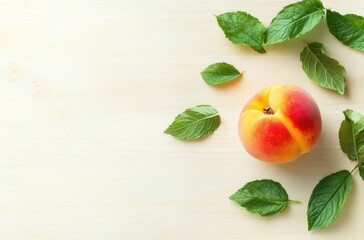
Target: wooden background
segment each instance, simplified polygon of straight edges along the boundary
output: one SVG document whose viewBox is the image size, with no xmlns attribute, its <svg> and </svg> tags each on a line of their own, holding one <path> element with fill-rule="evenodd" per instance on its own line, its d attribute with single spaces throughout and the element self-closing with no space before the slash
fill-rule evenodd
<svg viewBox="0 0 364 240">
<path fill-rule="evenodd" d="M 352 191 L 337 221 L 327 231 L 307 232 L 306 209 L 311 191 L 318 181 L 329 173 L 354 166 L 339 149 L 337 134 L 344 110 L 350 108 L 364 113 L 363 92 L 363 53 L 344 46 L 328 33 L 325 20 L 310 33 L 304 36 L 305 41 L 322 41 L 330 55 L 338 59 L 347 68 L 347 94 L 342 96 L 320 88 L 308 79 L 302 70 L 299 55 L 304 46 L 302 38 L 267 48 L 267 53 L 262 55 L 247 48 L 233 45 L 223 35 L 213 15 L 231 11 L 241 10 L 251 13 L 267 25 L 280 9 L 293 0 L 257 0 L 74 0 L 52 1 L 0 0 L 0 240 L 106 240 L 267 239 L 363 239 L 364 197 L 364 183 L 356 172 Z M 252 159 L 240 145 L 237 134 L 237 120 L 242 107 L 255 92 L 274 83 L 293 83 L 305 88 L 317 100 L 323 117 L 323 129 L 320 141 L 316 148 L 293 163 L 282 165 L 271 165 Z M 227 198 L 249 180 L 271 178 L 282 183 L 292 199 L 301 200 L 302 204 L 291 205 L 286 213 L 267 218 L 251 215 Z M 213 135 L 201 141 L 187 142 L 179 141 L 162 133 L 175 116 L 186 108 L 200 104 L 211 104 L 219 110 L 223 123 Z M 209 86 L 202 81 L 199 72 L 209 64 L 226 60 L 244 72 L 244 77 L 236 82 L 218 87 Z M 364 15 L 364 0 L 323 0 L 324 5 L 340 12 Z"/>
</svg>

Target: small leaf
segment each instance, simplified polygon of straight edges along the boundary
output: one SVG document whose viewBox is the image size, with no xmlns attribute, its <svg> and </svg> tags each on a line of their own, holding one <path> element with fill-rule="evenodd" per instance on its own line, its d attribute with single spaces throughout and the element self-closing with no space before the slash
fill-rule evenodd
<svg viewBox="0 0 364 240">
<path fill-rule="evenodd" d="M 352 176 L 350 172 L 346 170 L 342 170 L 325 177 L 317 184 L 312 193 L 308 205 L 307 215 L 308 225 L 308 230 L 321 229 L 325 228 L 334 222 L 344 204 L 351 189 L 352 185 Z"/>
<path fill-rule="evenodd" d="M 287 193 L 280 183 L 266 179 L 249 182 L 246 184 L 234 194 L 229 198 L 236 202 L 250 212 L 257 213 L 262 216 L 269 216 L 277 213 L 282 212 L 287 208 L 289 200 Z"/>
<path fill-rule="evenodd" d="M 308 77 L 321 87 L 331 90 L 335 91 L 343 95 L 345 91 L 345 68 L 336 60 L 326 55 L 323 45 L 320 43 L 314 42 L 307 45 L 301 53 L 300 55 L 300 59 L 302 63 L 302 67 Z"/>
<path fill-rule="evenodd" d="M 169 134 L 179 139 L 186 140 L 195 139 L 207 136 L 211 134 L 219 127 L 221 120 L 219 115 L 216 109 L 209 105 L 198 105 L 198 106 L 187 109 L 182 113 L 177 116 L 174 121 L 163 133 Z"/>
<path fill-rule="evenodd" d="M 272 21 L 270 25 L 266 31 L 266 44 L 274 44 L 279 43 L 293 39 L 298 37 L 311 30 L 319 23 L 322 18 L 324 14 L 323 6 L 320 0 L 304 0 L 299 2 L 288 5 L 282 9 Z"/>
<path fill-rule="evenodd" d="M 200 73 L 204 81 L 209 84 L 216 85 L 228 82 L 237 78 L 242 75 L 241 74 L 233 65 L 227 63 L 221 62 L 223 63 L 215 63 L 210 65 Z"/>
<path fill-rule="evenodd" d="M 352 48 L 362 51 L 364 51 L 364 17 L 358 15 L 352 14 L 342 15 L 338 12 L 327 10 L 327 18 L 326 16 L 327 25 L 331 34 L 344 44 Z"/>
<path fill-rule="evenodd" d="M 343 152 L 347 154 L 348 158 L 355 161 L 361 160 L 364 156 L 364 116 L 359 113 L 349 109 L 343 112 L 346 119 L 342 121 L 339 131 L 339 139 L 341 148 Z"/>
<path fill-rule="evenodd" d="M 223 31 L 228 39 L 235 44 L 240 45 L 245 45 L 249 46 L 259 53 L 265 53 L 265 49 L 263 47 L 265 27 L 258 19 L 245 12 L 238 11 L 236 12 L 230 12 L 226 13 L 216 16 L 218 23 L 220 27 Z"/>
</svg>

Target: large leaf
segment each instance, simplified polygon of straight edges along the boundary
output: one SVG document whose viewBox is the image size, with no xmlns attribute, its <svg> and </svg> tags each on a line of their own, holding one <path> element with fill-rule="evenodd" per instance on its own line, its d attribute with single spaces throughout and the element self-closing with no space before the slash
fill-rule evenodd
<svg viewBox="0 0 364 240">
<path fill-rule="evenodd" d="M 364 51 L 364 17 L 354 14 L 342 15 L 338 12 L 327 10 L 327 15 L 326 19 L 327 21 L 327 25 L 331 34 L 344 44 L 357 50 Z"/>
<path fill-rule="evenodd" d="M 348 109 L 343 112 L 345 117 L 341 124 L 339 131 L 339 139 L 341 148 L 344 153 L 346 153 L 350 160 L 354 160 L 356 161 L 360 160 L 364 158 L 364 116 L 361 114 L 352 110 Z"/>
<path fill-rule="evenodd" d="M 323 45 L 320 43 L 314 42 L 308 44 L 300 54 L 300 59 L 302 63 L 302 67 L 308 77 L 321 87 L 331 90 L 333 90 L 343 95 L 345 91 L 345 68 L 336 60 L 326 55 Z"/>
<path fill-rule="evenodd" d="M 182 113 L 177 116 L 174 121 L 163 133 L 169 134 L 179 139 L 186 140 L 195 139 L 210 135 L 219 127 L 221 120 L 219 115 L 216 109 L 209 105 L 198 105 L 198 106 L 187 109 Z"/>
<path fill-rule="evenodd" d="M 265 53 L 265 49 L 263 47 L 265 27 L 258 19 L 245 12 L 239 11 L 237 12 L 230 12 L 219 15 L 216 17 L 219 25 L 225 34 L 228 39 L 235 44 L 240 45 L 246 45 L 252 47 L 256 51 L 260 53 Z"/>
<path fill-rule="evenodd" d="M 342 170 L 326 177 L 322 179 L 314 189 L 309 201 L 307 213 L 308 226 L 308 230 L 321 229 L 325 228 L 334 222 L 344 204 L 351 189 L 352 185 L 352 176 L 350 172 L 346 170 Z"/>
<path fill-rule="evenodd" d="M 289 200 L 287 193 L 280 183 L 270 180 L 265 179 L 263 180 L 258 180 L 250 182 L 246 184 L 234 194 L 229 198 L 236 202 L 241 206 L 245 208 L 250 212 L 257 213 L 262 216 L 269 216 L 279 212 L 283 212 L 287 208 Z"/>
<path fill-rule="evenodd" d="M 283 42 L 292 39 L 296 38 L 311 30 L 319 23 L 322 18 L 324 14 L 323 6 L 320 0 L 305 0 L 303 1 L 291 4 L 283 8 L 272 21 L 270 25 L 266 31 L 266 44 L 273 44 Z"/>
<path fill-rule="evenodd" d="M 220 63 L 215 63 L 210 65 L 200 73 L 205 82 L 212 85 L 216 85 L 228 82 L 237 78 L 242 75 L 241 74 L 233 65 L 224 62 Z"/>
</svg>

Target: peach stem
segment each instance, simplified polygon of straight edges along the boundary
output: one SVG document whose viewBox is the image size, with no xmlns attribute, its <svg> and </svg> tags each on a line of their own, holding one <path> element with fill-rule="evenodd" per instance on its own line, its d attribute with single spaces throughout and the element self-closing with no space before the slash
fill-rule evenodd
<svg viewBox="0 0 364 240">
<path fill-rule="evenodd" d="M 265 107 L 263 109 L 264 114 L 269 115 L 273 115 L 274 114 L 274 110 L 269 106 Z"/>
</svg>

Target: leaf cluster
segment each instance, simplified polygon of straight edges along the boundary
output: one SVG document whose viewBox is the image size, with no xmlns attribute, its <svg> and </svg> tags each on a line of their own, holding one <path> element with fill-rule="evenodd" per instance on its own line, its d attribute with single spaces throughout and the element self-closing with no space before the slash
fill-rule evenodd
<svg viewBox="0 0 364 240">
<path fill-rule="evenodd" d="M 260 53 L 266 53 L 265 48 L 270 45 L 281 43 L 297 38 L 301 36 L 315 28 L 326 14 L 326 20 L 327 26 L 331 34 L 341 42 L 347 46 L 360 51 L 364 51 L 364 18 L 358 15 L 352 14 L 343 15 L 339 13 L 325 8 L 320 0 L 304 0 L 286 6 L 273 18 L 270 24 L 267 28 L 255 17 L 243 11 L 229 12 L 218 15 L 216 17 L 218 24 L 228 39 L 236 45 L 241 45 L 248 46 Z M 300 55 L 303 69 L 307 76 L 318 85 L 341 94 L 345 94 L 345 76 L 346 70 L 337 60 L 328 56 L 325 51 L 323 44 L 315 42 L 307 44 Z"/>
<path fill-rule="evenodd" d="M 325 10 L 327 15 L 326 22 L 331 34 L 344 44 L 357 50 L 364 51 L 364 18 L 358 15 L 352 14 L 343 15 L 334 11 L 326 10 L 320 0 L 304 0 L 286 6 L 273 18 L 270 24 L 267 28 L 255 17 L 243 11 L 231 12 L 224 13 L 216 16 L 218 24 L 225 34 L 226 38 L 235 44 L 248 46 L 260 53 L 265 53 L 265 46 L 285 42 L 297 38 L 310 31 L 319 24 L 321 20 L 325 15 Z"/>
</svg>

